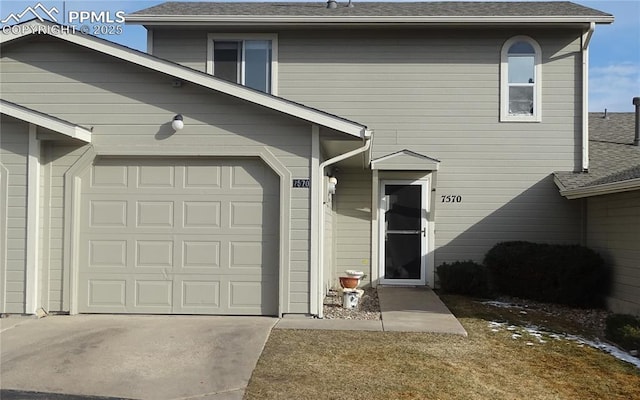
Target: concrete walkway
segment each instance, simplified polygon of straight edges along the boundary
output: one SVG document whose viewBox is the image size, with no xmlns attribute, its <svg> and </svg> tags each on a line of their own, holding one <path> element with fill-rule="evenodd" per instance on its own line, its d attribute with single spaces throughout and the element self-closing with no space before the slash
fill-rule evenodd
<svg viewBox="0 0 640 400">
<path fill-rule="evenodd" d="M 377 287 L 382 319 L 377 321 L 367 320 L 319 319 L 297 316 L 283 318 L 276 324 L 275 329 L 311 329 L 334 330 L 353 330 L 436 333 L 453 334 L 467 336 L 467 333 L 460 323 L 433 291 L 425 287 Z"/>
</svg>

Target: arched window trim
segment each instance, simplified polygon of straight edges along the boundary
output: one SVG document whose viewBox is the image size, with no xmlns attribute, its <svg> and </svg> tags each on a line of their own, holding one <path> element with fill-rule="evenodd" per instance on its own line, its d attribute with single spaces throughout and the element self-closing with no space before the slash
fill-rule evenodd
<svg viewBox="0 0 640 400">
<path fill-rule="evenodd" d="M 500 72 L 501 76 L 500 99 L 500 121 L 519 122 L 540 122 L 542 114 L 541 109 L 542 68 L 541 57 L 542 53 L 540 45 L 535 40 L 528 36 L 521 35 L 512 37 L 505 42 L 501 51 L 501 57 Z M 511 115 L 509 112 L 509 105 L 508 52 L 510 47 L 515 43 L 521 41 L 529 43 L 534 49 L 534 78 L 533 101 L 533 115 Z"/>
</svg>

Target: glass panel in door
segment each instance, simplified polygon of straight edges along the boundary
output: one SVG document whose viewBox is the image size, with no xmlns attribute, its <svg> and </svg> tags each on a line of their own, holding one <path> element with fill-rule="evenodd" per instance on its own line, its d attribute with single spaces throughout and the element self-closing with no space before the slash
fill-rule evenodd
<svg viewBox="0 0 640 400">
<path fill-rule="evenodd" d="M 387 205 L 385 215 L 384 280 L 420 280 L 422 268 L 423 218 L 422 185 L 385 184 L 384 194 Z"/>
</svg>

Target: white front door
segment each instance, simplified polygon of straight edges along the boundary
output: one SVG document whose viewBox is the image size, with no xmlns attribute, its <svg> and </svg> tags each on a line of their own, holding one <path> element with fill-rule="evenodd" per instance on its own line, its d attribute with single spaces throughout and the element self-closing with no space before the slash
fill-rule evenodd
<svg viewBox="0 0 640 400">
<path fill-rule="evenodd" d="M 385 284 L 408 285 L 426 285 L 426 273 L 428 234 L 429 230 L 427 225 L 428 197 L 429 181 L 381 181 L 379 218 L 380 222 L 380 283 Z"/>
</svg>

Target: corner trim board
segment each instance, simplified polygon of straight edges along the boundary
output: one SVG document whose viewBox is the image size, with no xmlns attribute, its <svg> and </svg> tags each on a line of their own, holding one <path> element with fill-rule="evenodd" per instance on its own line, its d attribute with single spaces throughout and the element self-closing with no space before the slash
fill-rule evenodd
<svg viewBox="0 0 640 400">
<path fill-rule="evenodd" d="M 35 314 L 40 305 L 39 301 L 41 297 L 39 291 L 39 245 L 40 223 L 39 218 L 40 212 L 40 143 L 37 138 L 37 126 L 29 122 L 28 162 L 27 160 L 27 216 L 26 249 L 25 292 L 25 314 Z"/>
<path fill-rule="evenodd" d="M 0 162 L 0 312 L 5 313 L 6 311 L 6 284 L 7 250 L 7 234 L 8 198 L 8 179 L 9 173 L 6 167 Z"/>
</svg>

